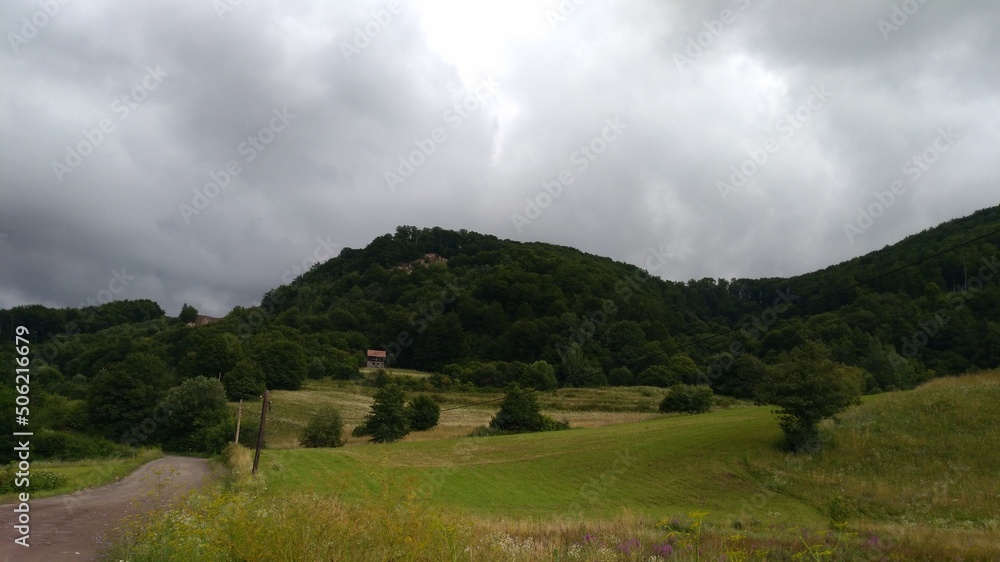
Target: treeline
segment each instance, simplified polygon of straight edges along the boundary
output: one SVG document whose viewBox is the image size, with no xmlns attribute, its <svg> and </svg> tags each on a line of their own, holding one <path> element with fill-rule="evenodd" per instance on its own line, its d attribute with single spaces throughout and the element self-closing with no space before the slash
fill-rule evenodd
<svg viewBox="0 0 1000 562">
<path fill-rule="evenodd" d="M 199 422 L 199 437 L 183 443 L 172 439 L 188 428 L 157 420 L 166 401 L 190 395 L 196 378 L 201 395 L 234 399 L 257 397 L 263 389 L 298 389 L 305 378 L 357 379 L 368 348 L 386 349 L 393 366 L 432 371 L 434 388 L 519 386 L 540 389 L 568 386 L 709 384 L 716 393 L 748 398 L 765 372 L 809 341 L 820 342 L 832 361 L 861 370 L 866 392 L 910 388 L 931 377 L 1000 366 L 1000 338 L 997 248 L 1000 208 L 993 208 L 915 235 L 892 247 L 813 273 L 790 279 L 664 281 L 634 266 L 555 245 L 507 241 L 474 232 L 402 227 L 361 249 L 347 249 L 286 285 L 267 292 L 259 307 L 237 308 L 217 323 L 191 328 L 150 301 L 121 301 L 77 310 L 29 306 L 0 311 L 0 330 L 8 341 L 17 324 L 32 330 L 34 420 L 48 428 L 133 444 L 158 443 L 180 448 L 214 448 L 225 431 L 213 416 Z M 0 361 L 13 364 L 12 345 L 0 350 Z M 12 394 L 9 381 L 0 392 Z"/>
</svg>

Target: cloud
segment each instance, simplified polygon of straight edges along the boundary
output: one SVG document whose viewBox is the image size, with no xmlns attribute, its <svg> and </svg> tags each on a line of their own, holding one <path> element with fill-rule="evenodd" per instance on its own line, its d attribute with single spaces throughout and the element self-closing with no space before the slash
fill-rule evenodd
<svg viewBox="0 0 1000 562">
<path fill-rule="evenodd" d="M 1000 8 L 989 2 L 891 1 L 788 5 L 755 0 L 655 3 L 514 1 L 498 12 L 486 4 L 417 0 L 358 4 L 236 2 L 220 16 L 211 2 L 61 4 L 57 13 L 38 17 L 39 4 L 1 7 L 8 45 L 0 54 L 0 69 L 14 86 L 0 92 L 0 217 L 0 307 L 35 302 L 71 307 L 96 296 L 123 267 L 136 279 L 113 298 L 152 298 L 174 315 L 185 301 L 212 315 L 255 302 L 316 252 L 317 238 L 356 248 L 402 224 L 463 228 L 519 239 L 560 243 L 642 266 L 651 247 L 664 250 L 671 259 L 658 273 L 670 279 L 782 276 L 810 271 L 871 251 L 943 221 L 995 204 L 1000 124 L 996 30 Z M 898 179 L 907 189 L 858 236 L 844 231 Z M 913 181 L 904 168 L 950 127 L 959 138 Z M 571 178 L 528 225 L 514 220 L 566 171 Z M 732 185 L 734 170 L 750 171 L 736 190 L 720 190 L 719 182 Z M 609 121 L 625 125 L 610 142 Z M 817 103 L 816 88 L 828 90 L 829 98 Z"/>
</svg>

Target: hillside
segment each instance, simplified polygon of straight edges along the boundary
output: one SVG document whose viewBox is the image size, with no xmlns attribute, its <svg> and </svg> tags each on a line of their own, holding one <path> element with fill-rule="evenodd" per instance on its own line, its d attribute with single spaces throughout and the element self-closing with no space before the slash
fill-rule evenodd
<svg viewBox="0 0 1000 562">
<path fill-rule="evenodd" d="M 269 450 L 262 455 L 262 478 L 193 499 L 181 512 L 166 514 L 121 542 L 117 556 L 146 561 L 169 551 L 182 560 L 196 550 L 202 560 L 254 559 L 282 549 L 312 558 L 500 560 L 648 560 L 655 555 L 672 560 L 995 560 L 1000 554 L 997 467 L 1000 463 L 1000 416 L 994 406 L 1000 398 L 1000 371 L 932 381 L 914 390 L 874 395 L 824 427 L 828 448 L 817 455 L 783 455 L 773 447 L 780 434 L 767 407 L 737 407 L 701 415 L 675 416 L 595 428 L 512 436 L 454 439 L 325 449 Z M 249 451 L 234 463 L 240 472 L 250 465 Z M 262 537 L 254 542 L 233 537 Z"/>
<path fill-rule="evenodd" d="M 24 325 L 30 332 L 33 378 L 33 421 L 43 428 L 96 435 L 133 444 L 156 443 L 163 425 L 153 432 L 137 430 L 171 389 L 198 376 L 221 380 L 228 399 L 257 398 L 264 388 L 295 391 L 307 379 L 363 379 L 359 370 L 368 348 L 386 349 L 392 366 L 433 371 L 426 383 L 438 390 L 470 390 L 478 387 L 501 388 L 513 383 L 542 390 L 564 387 L 637 386 L 666 387 L 678 382 L 710 384 L 715 392 L 747 399 L 767 369 L 786 360 L 784 354 L 808 340 L 819 341 L 831 360 L 862 369 L 867 393 L 912 387 L 933 377 L 1000 365 L 1000 289 L 995 279 L 1000 206 L 941 225 L 879 251 L 820 271 L 791 279 L 666 281 L 634 266 L 552 244 L 516 242 L 467 231 L 399 227 L 394 234 L 380 236 L 363 249 L 350 249 L 266 294 L 260 306 L 235 309 L 220 321 L 199 327 L 165 315 L 156 302 L 122 301 L 75 310 L 28 306 L 0 311 L 0 332 L 9 340 L 15 326 Z M 14 346 L 0 347 L 0 362 L 14 365 Z M 221 429 L 203 438 L 218 444 L 228 431 Z M 9 380 L 0 393 L 13 402 L 14 390 Z"/>
</svg>

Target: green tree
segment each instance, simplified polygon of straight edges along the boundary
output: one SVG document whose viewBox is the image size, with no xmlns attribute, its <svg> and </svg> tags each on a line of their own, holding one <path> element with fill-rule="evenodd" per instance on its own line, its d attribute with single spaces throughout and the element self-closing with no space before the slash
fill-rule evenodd
<svg viewBox="0 0 1000 562">
<path fill-rule="evenodd" d="M 212 453 L 220 451 L 229 439 L 230 413 L 222 383 L 216 379 L 199 376 L 184 381 L 180 385 L 170 389 L 158 407 L 160 421 L 157 432 L 165 449 L 184 452 Z"/>
<path fill-rule="evenodd" d="M 198 310 L 192 306 L 191 306 L 186 303 L 184 303 L 178 318 L 181 322 L 187 324 L 195 321 L 198 315 Z"/>
<path fill-rule="evenodd" d="M 250 359 L 242 359 L 236 363 L 230 371 L 223 375 L 222 381 L 225 388 L 227 398 L 234 401 L 255 398 L 261 395 L 265 388 L 265 379 L 264 372 L 257 363 Z"/>
<path fill-rule="evenodd" d="M 215 333 L 207 336 L 197 341 L 192 350 L 187 353 L 178 365 L 178 372 L 183 377 L 204 376 L 212 378 L 231 370 L 236 363 L 242 356 L 242 349 L 238 339 L 230 334 Z"/>
<path fill-rule="evenodd" d="M 612 369 L 611 370 L 608 375 L 608 381 L 611 386 L 631 386 L 634 382 L 634 377 L 631 371 L 628 367 L 620 366 Z"/>
<path fill-rule="evenodd" d="M 860 369 L 831 361 L 829 348 L 817 342 L 807 341 L 803 345 L 789 352 L 782 362 L 770 368 L 761 384 L 756 388 L 755 399 L 758 404 L 775 406 L 779 419 L 779 425 L 785 434 L 787 447 L 795 452 L 819 450 L 820 445 L 818 426 L 819 422 L 838 413 L 852 405 L 860 403 L 863 381 L 863 374 Z"/>
<path fill-rule="evenodd" d="M 252 358 L 261 368 L 264 374 L 267 388 L 273 390 L 298 390 L 306 376 L 307 367 L 305 353 L 301 345 L 295 341 L 281 340 L 269 341 L 258 346 L 252 354 Z"/>
<path fill-rule="evenodd" d="M 437 425 L 440 417 L 440 407 L 433 399 L 425 395 L 421 395 L 411 400 L 407 407 L 407 414 L 410 424 L 410 428 L 414 431 L 422 431 L 431 429 Z"/>
<path fill-rule="evenodd" d="M 543 360 L 539 360 L 529 365 L 524 373 L 524 378 L 523 382 L 524 386 L 529 386 L 537 390 L 555 390 L 558 386 L 558 382 L 555 375 L 555 369 L 547 362 Z"/>
<path fill-rule="evenodd" d="M 515 386 L 508 390 L 497 413 L 491 420 L 489 427 L 495 430 L 508 433 L 534 432 L 568 428 L 568 424 L 557 422 L 542 414 L 533 391 L 525 390 Z"/>
<path fill-rule="evenodd" d="M 122 362 L 113 364 L 98 374 L 90 384 L 87 396 L 87 411 L 90 422 L 102 435 L 110 439 L 123 441 L 128 440 L 140 443 L 145 441 L 152 435 L 143 427 L 148 427 L 152 412 L 163 392 L 170 385 L 170 376 L 165 364 L 158 356 L 141 352 L 128 355 Z"/>
<path fill-rule="evenodd" d="M 363 424 L 357 426 L 353 432 L 353 436 L 370 436 L 370 440 L 377 443 L 392 442 L 404 437 L 410 432 L 410 423 L 405 406 L 405 392 L 398 384 L 389 384 L 375 392 L 373 405 Z"/>
<path fill-rule="evenodd" d="M 681 382 L 679 375 L 674 371 L 667 367 L 662 365 L 654 365 L 647 368 L 640 373 L 636 380 L 637 384 L 647 386 L 668 387 Z"/>
<path fill-rule="evenodd" d="M 701 413 L 707 412 L 711 409 L 713 392 L 708 385 L 698 385 L 676 384 L 669 388 L 666 395 L 659 405 L 659 411 L 666 412 Z"/>
<path fill-rule="evenodd" d="M 325 407 L 311 417 L 300 438 L 300 446 L 314 448 L 326 447 L 330 448 L 344 446 L 343 431 L 344 425 L 339 411 L 332 407 Z"/>
</svg>

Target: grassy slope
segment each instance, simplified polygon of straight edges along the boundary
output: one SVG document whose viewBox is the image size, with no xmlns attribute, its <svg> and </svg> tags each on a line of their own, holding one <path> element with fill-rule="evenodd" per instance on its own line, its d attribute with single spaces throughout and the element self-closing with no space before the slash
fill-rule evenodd
<svg viewBox="0 0 1000 562">
<path fill-rule="evenodd" d="M 801 497 L 813 505 L 834 505 L 845 518 L 906 524 L 917 522 L 943 527 L 1000 528 L 1000 408 L 1000 372 L 933 380 L 913 391 L 878 395 L 864 405 L 846 412 L 834 429 L 835 441 L 820 454 L 799 459 L 779 458 L 769 451 L 750 460 L 750 464 L 768 484 Z"/>
<path fill-rule="evenodd" d="M 310 416 L 325 405 L 335 406 L 344 418 L 348 437 L 351 429 L 368 413 L 375 388 L 341 381 L 323 380 L 308 380 L 301 391 L 273 391 L 270 395 L 272 407 L 268 416 L 267 440 L 269 448 L 293 448 L 298 446 L 298 439 Z M 569 421 L 573 427 L 592 427 L 636 421 L 657 417 L 656 408 L 664 390 L 650 387 L 623 387 L 603 389 L 562 389 L 555 392 L 538 392 L 539 401 L 546 413 L 557 419 Z M 439 426 L 430 431 L 410 434 L 404 441 L 422 441 L 466 436 L 473 429 L 487 424 L 496 411 L 503 394 L 499 392 L 409 392 L 411 398 L 419 394 L 431 394 L 441 400 L 442 414 Z M 259 422 L 260 402 L 245 402 L 242 423 L 255 428 Z M 364 443 L 366 439 L 347 437 L 348 445 Z M 488 404 L 453 410 L 448 409 L 493 400 Z M 422 374 L 414 371 L 407 374 L 416 375 Z"/>
<path fill-rule="evenodd" d="M 670 417 L 647 421 L 551 433 L 349 447 L 337 450 L 268 450 L 262 455 L 270 492 L 279 494 L 299 490 L 335 493 L 350 497 L 390 481 L 406 481 L 413 491 L 443 505 L 459 508 L 471 514 L 512 515 L 545 518 L 562 515 L 611 516 L 624 509 L 657 517 L 678 514 L 697 508 L 712 512 L 709 518 L 724 522 L 747 515 L 748 501 L 760 488 L 741 465 L 745 455 L 772 447 L 781 436 L 772 416 L 766 408 L 742 407 L 703 415 Z M 816 510 L 792 498 L 775 497 L 767 510 L 752 514 L 759 520 L 781 517 L 814 523 L 824 520 Z"/>
<path fill-rule="evenodd" d="M 656 517 L 698 509 L 711 512 L 709 522 L 727 523 L 733 520 L 812 524 L 827 522 L 832 514 L 842 521 L 892 525 L 926 525 L 939 528 L 1000 529 L 1000 483 L 996 477 L 1000 455 L 1000 372 L 934 381 L 916 390 L 869 397 L 826 428 L 835 438 L 821 454 L 789 456 L 774 449 L 781 435 L 768 408 L 738 407 L 703 415 L 670 417 L 554 433 L 472 439 L 454 439 L 349 447 L 337 450 L 269 450 L 263 455 L 269 488 L 276 493 L 307 490 L 353 497 L 386 484 L 405 486 L 443 506 L 459 508 L 471 514 L 543 518 L 581 513 L 592 518 L 613 515 L 624 509 Z"/>
<path fill-rule="evenodd" d="M 32 470 L 45 470 L 66 476 L 68 480 L 66 485 L 54 489 L 32 492 L 31 497 L 35 499 L 58 495 L 71 493 L 78 490 L 102 486 L 116 481 L 130 474 L 144 464 L 162 457 L 164 453 L 159 449 L 143 449 L 130 458 L 118 458 L 95 460 L 67 461 L 41 461 L 32 464 Z M 15 501 L 16 493 L 0 495 L 0 504 Z"/>
</svg>

